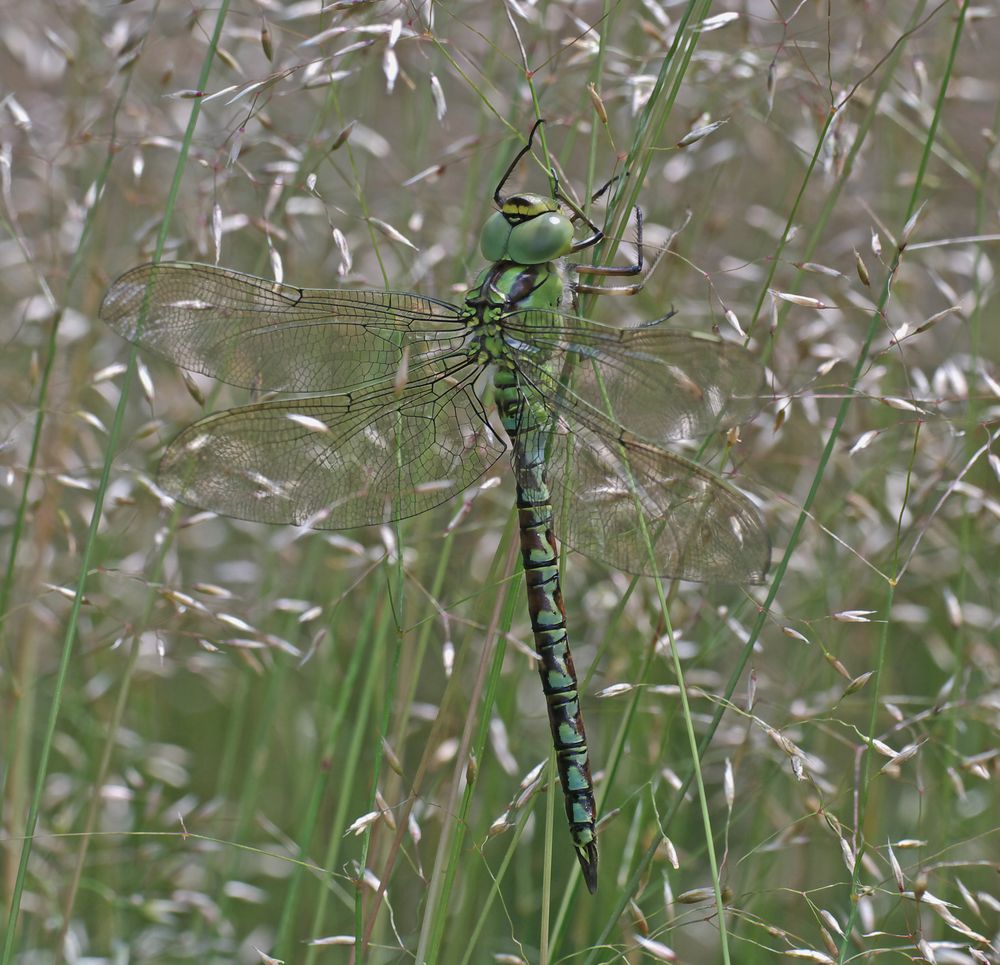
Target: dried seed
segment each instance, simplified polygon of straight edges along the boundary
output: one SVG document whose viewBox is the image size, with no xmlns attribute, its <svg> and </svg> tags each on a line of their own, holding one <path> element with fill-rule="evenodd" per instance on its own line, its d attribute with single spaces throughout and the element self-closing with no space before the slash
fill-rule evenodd
<svg viewBox="0 0 1000 965">
<path fill-rule="evenodd" d="M 271 31 L 266 20 L 262 16 L 261 20 L 260 39 L 262 49 L 265 56 L 269 62 L 273 62 L 273 51 Z"/>
</svg>

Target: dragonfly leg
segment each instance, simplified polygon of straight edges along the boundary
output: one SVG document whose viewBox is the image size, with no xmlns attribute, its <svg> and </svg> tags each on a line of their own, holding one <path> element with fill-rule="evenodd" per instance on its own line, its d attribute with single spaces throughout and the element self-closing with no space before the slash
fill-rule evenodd
<svg viewBox="0 0 1000 965">
<path fill-rule="evenodd" d="M 578 294 L 582 293 L 588 294 L 624 296 L 632 296 L 640 292 L 645 286 L 645 280 L 640 281 L 629 285 L 613 286 L 606 286 L 578 284 L 574 285 L 574 291 Z"/>
<path fill-rule="evenodd" d="M 641 210 L 637 205 L 635 209 L 636 223 L 636 235 L 637 257 L 635 262 L 627 265 L 595 265 L 575 263 L 566 264 L 567 269 L 580 274 L 587 274 L 601 276 L 633 276 L 641 273 L 644 265 L 643 233 L 643 219 Z"/>
<path fill-rule="evenodd" d="M 583 274 L 603 277 L 620 276 L 634 276 L 642 273 L 644 265 L 644 253 L 642 237 L 643 220 L 641 209 L 637 206 L 635 210 L 636 222 L 636 234 L 637 256 L 635 263 L 621 266 L 609 265 L 594 265 L 571 263 L 565 267 L 578 275 Z M 645 280 L 641 279 L 629 285 L 599 285 L 576 283 L 572 286 L 576 293 L 617 295 L 622 296 L 636 295 L 644 286 Z"/>
<path fill-rule="evenodd" d="M 594 246 L 606 237 L 604 231 L 596 225 L 574 201 L 561 192 L 557 173 L 553 167 L 551 173 L 555 197 L 572 211 L 573 215 L 572 221 L 582 220 L 591 229 L 591 234 L 573 244 L 571 251 L 576 252 Z M 613 176 L 591 196 L 591 202 L 595 202 L 605 194 L 613 184 L 627 175 L 627 171 L 625 175 L 619 174 Z"/>
<path fill-rule="evenodd" d="M 595 202 L 601 198 L 617 181 L 625 177 L 627 177 L 629 172 L 614 175 L 601 187 L 591 196 L 591 202 Z"/>
<path fill-rule="evenodd" d="M 591 232 L 588 236 L 572 243 L 570 251 L 575 253 L 598 244 L 605 236 L 604 231 L 589 218 L 579 205 L 561 191 L 558 175 L 554 167 L 549 170 L 553 186 L 553 196 L 571 211 L 573 216 L 571 220 L 575 223 L 578 219 L 584 222 Z"/>
<path fill-rule="evenodd" d="M 515 156 L 506 169 L 495 189 L 494 194 L 494 201 L 498 209 L 502 207 L 503 201 L 501 196 L 501 192 L 508 179 L 518 164 L 524 156 L 530 152 L 535 135 L 541 126 L 545 123 L 544 119 L 539 118 L 532 127 L 525 145 Z"/>
<path fill-rule="evenodd" d="M 657 318 L 648 320 L 641 323 L 636 327 L 643 328 L 655 327 L 667 321 L 676 315 L 678 311 L 674 308 L 670 308 L 672 309 L 666 314 Z"/>
</svg>

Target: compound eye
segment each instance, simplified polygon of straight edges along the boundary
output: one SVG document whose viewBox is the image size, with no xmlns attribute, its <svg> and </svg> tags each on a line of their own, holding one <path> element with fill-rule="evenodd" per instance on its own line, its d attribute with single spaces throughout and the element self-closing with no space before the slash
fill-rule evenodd
<svg viewBox="0 0 1000 965">
<path fill-rule="evenodd" d="M 503 260 L 511 260 L 508 250 L 509 239 L 511 234 L 511 225 L 503 213 L 496 211 L 488 218 L 481 232 L 480 247 L 483 257 L 490 262 L 495 262 Z"/>
<path fill-rule="evenodd" d="M 546 263 L 569 253 L 572 245 L 574 231 L 571 221 L 559 212 L 546 212 L 512 227 L 507 246 L 510 260 L 526 265 Z"/>
</svg>

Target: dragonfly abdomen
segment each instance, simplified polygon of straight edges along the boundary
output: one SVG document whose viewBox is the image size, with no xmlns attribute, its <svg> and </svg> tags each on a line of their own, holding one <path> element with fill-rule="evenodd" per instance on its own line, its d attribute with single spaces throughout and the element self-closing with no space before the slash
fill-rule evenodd
<svg viewBox="0 0 1000 965">
<path fill-rule="evenodd" d="M 501 362 L 493 378 L 500 418 L 512 442 L 522 558 L 530 619 L 570 833 L 590 893 L 597 889 L 596 803 L 594 798 L 586 735 L 581 711 L 577 677 L 569 644 L 561 586 L 557 542 L 553 530 L 553 511 L 547 477 L 546 452 L 552 429 L 552 415 L 531 386 L 523 384 L 517 366 L 507 367 Z M 548 279 L 556 277 L 548 265 L 524 267 L 515 277 L 518 284 L 538 297 L 547 287 L 537 282 L 540 275 Z"/>
<path fill-rule="evenodd" d="M 557 542 L 553 530 L 553 512 L 546 474 L 546 445 L 551 430 L 543 409 L 518 386 L 516 373 L 500 368 L 495 377 L 499 413 L 512 442 L 522 558 L 532 630 L 570 832 L 588 889 L 593 893 L 597 886 L 596 806 L 589 764 L 589 753 L 580 704 L 577 678 L 569 645 L 561 586 Z"/>
<path fill-rule="evenodd" d="M 542 465 L 528 468 L 522 464 L 518 473 L 517 498 L 522 556 L 531 624 L 538 658 L 538 668 L 545 697 L 570 832 L 589 890 L 594 893 L 597 883 L 596 808 L 590 771 L 587 741 L 580 706 L 577 678 L 568 639 L 560 579 L 557 543 L 552 528 L 552 508 Z M 514 440 L 518 449 L 527 440 L 520 435 Z M 530 431 L 528 437 L 538 434 Z"/>
</svg>

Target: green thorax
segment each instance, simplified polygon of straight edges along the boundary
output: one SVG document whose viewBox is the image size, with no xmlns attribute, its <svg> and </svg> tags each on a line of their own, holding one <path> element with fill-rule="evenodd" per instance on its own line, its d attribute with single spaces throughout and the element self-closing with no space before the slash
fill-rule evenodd
<svg viewBox="0 0 1000 965">
<path fill-rule="evenodd" d="M 506 261 L 501 261 L 485 267 L 466 296 L 471 337 L 467 351 L 480 362 L 498 366 L 493 384 L 500 394 L 514 391 L 515 354 L 530 350 L 536 362 L 543 362 L 538 358 L 539 348 L 520 343 L 505 326 L 505 320 L 511 313 L 559 308 L 566 292 L 562 268 L 555 262 L 527 265 Z M 502 396 L 498 396 L 502 416 L 504 408 Z"/>
<path fill-rule="evenodd" d="M 480 274 L 466 296 L 466 305 L 473 309 L 483 323 L 501 324 L 503 316 L 516 311 L 559 308 L 566 292 L 563 269 L 554 261 L 537 264 L 526 265 L 504 260 L 488 265 Z"/>
<path fill-rule="evenodd" d="M 482 231 L 480 245 L 483 255 L 492 262 L 483 270 L 466 296 L 471 337 L 468 351 L 482 362 L 497 365 L 494 381 L 500 415 L 508 431 L 523 431 L 527 424 L 538 425 L 545 422 L 544 408 L 529 387 L 518 384 L 515 360 L 517 352 L 531 351 L 535 362 L 545 364 L 537 357 L 538 347 L 520 344 L 505 328 L 505 319 L 510 313 L 561 308 L 566 295 L 565 273 L 560 260 L 572 250 L 574 229 L 571 220 L 562 213 L 556 200 L 533 194 L 519 194 L 504 198 L 500 208 L 487 221 Z M 526 423 L 521 408 L 526 400 L 536 417 Z"/>
<path fill-rule="evenodd" d="M 467 350 L 481 363 L 495 365 L 493 383 L 498 411 L 505 428 L 512 438 L 530 428 L 543 426 L 548 420 L 547 410 L 537 392 L 519 379 L 516 356 L 528 351 L 536 364 L 545 365 L 538 345 L 529 345 L 518 340 L 505 321 L 512 313 L 558 308 L 566 291 L 560 266 L 553 262 L 531 265 L 502 261 L 485 268 L 466 297 L 471 337 Z"/>
</svg>

